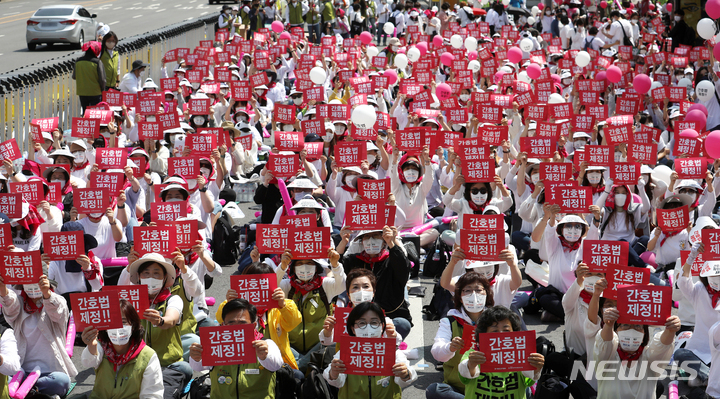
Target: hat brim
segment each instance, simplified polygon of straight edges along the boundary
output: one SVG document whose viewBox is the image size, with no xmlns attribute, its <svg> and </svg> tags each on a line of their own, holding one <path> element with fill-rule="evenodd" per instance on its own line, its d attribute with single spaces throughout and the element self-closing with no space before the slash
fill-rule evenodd
<svg viewBox="0 0 720 399">
<path fill-rule="evenodd" d="M 165 260 L 161 261 L 156 259 L 148 258 L 140 258 L 128 266 L 128 271 L 130 275 L 130 279 L 132 283 L 136 284 L 140 284 L 140 281 L 138 273 L 139 268 L 143 265 L 147 263 L 157 263 L 164 267 L 166 271 L 168 278 L 165 284 L 166 289 L 167 288 L 171 287 L 174 283 L 176 276 L 175 269 L 173 265 Z"/>
</svg>

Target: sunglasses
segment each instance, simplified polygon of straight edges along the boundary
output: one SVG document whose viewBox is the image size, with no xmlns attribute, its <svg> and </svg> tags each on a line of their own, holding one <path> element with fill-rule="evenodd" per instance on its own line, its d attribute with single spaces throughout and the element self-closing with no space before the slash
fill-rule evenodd
<svg viewBox="0 0 720 399">
<path fill-rule="evenodd" d="M 486 194 L 487 192 L 486 188 L 475 188 L 471 189 L 471 194 L 475 195 L 480 194 Z"/>
</svg>

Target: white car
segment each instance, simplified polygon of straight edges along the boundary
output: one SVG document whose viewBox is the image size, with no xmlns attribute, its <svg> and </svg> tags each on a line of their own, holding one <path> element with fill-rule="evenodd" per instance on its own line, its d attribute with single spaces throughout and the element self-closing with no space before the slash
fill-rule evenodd
<svg viewBox="0 0 720 399">
<path fill-rule="evenodd" d="M 95 39 L 98 23 L 95 19 L 98 15 L 89 13 L 82 5 L 54 5 L 40 7 L 27 22 L 26 36 L 27 46 L 30 51 L 34 50 L 38 44 L 70 43 L 80 49 L 84 43 Z"/>
</svg>

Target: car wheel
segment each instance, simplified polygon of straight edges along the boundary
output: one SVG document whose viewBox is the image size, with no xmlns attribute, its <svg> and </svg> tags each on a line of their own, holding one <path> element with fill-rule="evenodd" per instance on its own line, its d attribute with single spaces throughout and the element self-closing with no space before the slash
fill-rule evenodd
<svg viewBox="0 0 720 399">
<path fill-rule="evenodd" d="M 27 43 L 27 47 L 29 51 L 34 51 L 36 48 L 37 44 L 35 43 Z"/>
<path fill-rule="evenodd" d="M 82 48 L 84 44 L 84 32 L 81 31 L 79 41 L 76 45 L 77 50 L 78 49 L 82 49 Z"/>
</svg>

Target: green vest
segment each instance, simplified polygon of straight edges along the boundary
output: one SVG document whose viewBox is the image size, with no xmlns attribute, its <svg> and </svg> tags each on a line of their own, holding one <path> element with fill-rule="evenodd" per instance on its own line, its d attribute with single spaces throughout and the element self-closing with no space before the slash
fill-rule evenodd
<svg viewBox="0 0 720 399">
<path fill-rule="evenodd" d="M 401 399 L 402 395 L 401 388 L 394 382 L 394 376 L 385 377 L 381 376 L 346 375 L 346 380 L 344 386 L 339 389 L 338 399 Z M 378 380 L 388 379 L 385 383 L 378 384 Z"/>
<path fill-rule="evenodd" d="M 333 2 L 326 2 L 324 8 L 322 12 L 322 17 L 325 22 L 331 21 L 331 20 L 335 19 L 335 14 L 334 7 L 332 3 Z"/>
<path fill-rule="evenodd" d="M 0 399 L 10 399 L 8 385 L 8 377 L 4 375 L 0 374 L 0 382 L 1 386 L 0 391 Z"/>
<path fill-rule="evenodd" d="M 218 366 L 212 368 L 210 372 L 211 386 L 210 399 L 216 399 L 234 398 L 241 399 L 273 399 L 275 395 L 276 374 L 265 369 L 258 363 L 253 364 Z M 252 374 L 245 372 L 248 370 L 256 370 L 258 374 Z"/>
<path fill-rule="evenodd" d="M 291 3 L 288 4 L 288 9 L 290 24 L 293 25 L 301 25 L 304 23 L 303 19 L 302 8 L 302 4 L 299 2 L 294 5 Z"/>
<path fill-rule="evenodd" d="M 443 364 L 444 383 L 451 385 L 453 388 L 457 389 L 464 394 L 465 386 L 460 380 L 458 369 L 457 369 L 463 355 L 458 350 L 451 359 Z M 455 317 L 450 316 L 446 318 L 450 321 L 452 332 L 452 338 L 463 336 L 463 328 L 461 324 L 456 321 Z"/>
<path fill-rule="evenodd" d="M 111 59 L 107 51 L 104 51 L 100 58 L 103 63 L 105 73 L 106 81 L 106 88 L 114 88 L 118 82 L 117 81 L 117 77 L 119 69 L 119 55 L 118 51 L 113 51 L 113 56 Z"/>
<path fill-rule="evenodd" d="M 301 313 L 302 317 L 302 322 L 294 329 L 289 334 L 289 340 L 292 347 L 303 355 L 319 342 L 319 334 L 323 327 L 324 321 L 328 314 L 328 309 L 323 301 L 319 292 L 322 287 L 308 294 L 303 302 L 302 296 L 298 291 L 294 294 L 293 299 Z"/>
<path fill-rule="evenodd" d="M 249 26 L 250 24 L 250 18 L 249 13 L 245 12 L 243 6 L 243 10 L 240 10 L 240 14 L 239 15 L 241 19 L 242 24 L 246 26 Z"/>
<path fill-rule="evenodd" d="M 137 357 L 124 365 L 116 372 L 113 370 L 113 366 L 105 357 L 102 361 L 100 365 L 96 370 L 95 385 L 89 397 L 91 399 L 129 399 L 138 398 L 140 394 L 143 375 L 151 359 L 155 352 L 151 347 L 145 346 Z"/>
<path fill-rule="evenodd" d="M 145 329 L 146 342 L 148 346 L 155 350 L 157 354 L 162 367 L 166 367 L 176 362 L 183 360 L 183 351 L 180 331 L 182 326 L 176 326 L 172 328 L 165 330 L 158 327 L 154 327 L 146 320 L 142 320 L 142 324 Z M 164 315 L 167 307 L 167 300 L 154 308 Z"/>
<path fill-rule="evenodd" d="M 100 84 L 100 78 L 98 72 L 98 65 L 94 62 L 82 58 L 75 63 L 75 74 L 77 95 L 82 96 L 98 96 L 102 95 Z"/>
<path fill-rule="evenodd" d="M 178 277 L 175 284 L 171 289 L 171 294 L 180 296 L 183 301 L 183 308 L 182 319 L 180 327 L 180 335 L 191 334 L 195 334 L 195 330 L 197 325 L 197 321 L 193 313 L 194 303 L 192 298 L 188 298 L 185 291 L 182 278 Z"/>
<path fill-rule="evenodd" d="M 305 17 L 306 22 L 311 25 L 317 24 L 321 22 L 321 14 L 316 12 L 314 14 L 313 11 L 312 7 L 306 14 Z"/>
</svg>

